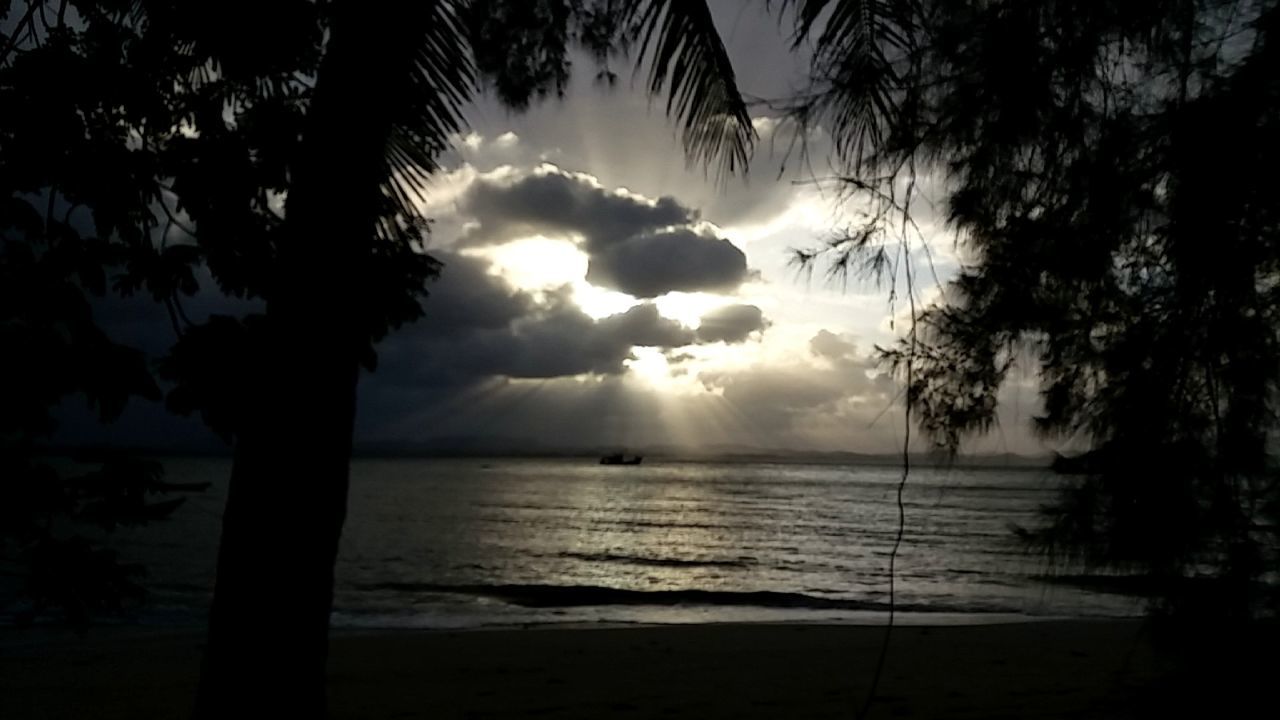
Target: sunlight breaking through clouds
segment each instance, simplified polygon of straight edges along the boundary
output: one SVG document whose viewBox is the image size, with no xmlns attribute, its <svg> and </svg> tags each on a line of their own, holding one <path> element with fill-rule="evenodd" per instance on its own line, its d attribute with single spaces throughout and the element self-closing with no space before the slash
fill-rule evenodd
<svg viewBox="0 0 1280 720">
<path fill-rule="evenodd" d="M 713 203 L 714 223 L 701 206 L 709 197 L 691 176 L 655 186 L 646 173 L 622 173 L 563 146 L 540 140 L 546 129 L 522 125 L 468 133 L 455 141 L 456 163 L 434 179 L 422 209 L 434 219 L 431 251 L 469 264 L 446 271 L 443 289 L 428 304 L 426 327 L 448 315 L 457 334 L 446 350 L 423 335 L 388 351 L 387 376 L 416 365 L 411 377 L 430 378 L 436 389 L 423 391 L 403 382 L 387 399 L 423 404 L 418 416 L 433 417 L 438 403 L 477 387 L 512 416 L 507 432 L 562 436 L 585 415 L 623 403 L 649 416 L 626 431 L 632 442 L 666 442 L 677 425 L 689 428 L 682 441 L 758 443 L 762 446 L 876 450 L 896 442 L 896 385 L 870 357 L 875 344 L 889 344 L 899 333 L 904 302 L 889 306 L 885 288 L 858 280 L 843 285 L 830 283 L 818 268 L 811 276 L 791 264 L 793 248 L 810 247 L 852 219 L 835 194 L 817 183 L 752 177 L 752 187 L 726 187 Z M 849 343 L 848 357 L 832 359 L 814 349 L 830 337 Z M 954 272 L 954 254 L 937 252 L 941 273 Z M 758 117 L 756 127 L 781 133 L 774 118 Z M 459 301 L 486 309 L 483 316 L 457 310 Z M 585 436 L 607 432 L 589 422 L 577 431 Z M 466 370 L 431 359 L 440 353 Z M 468 316 L 486 323 L 467 331 Z M 536 423 L 527 418 L 540 407 Z"/>
</svg>

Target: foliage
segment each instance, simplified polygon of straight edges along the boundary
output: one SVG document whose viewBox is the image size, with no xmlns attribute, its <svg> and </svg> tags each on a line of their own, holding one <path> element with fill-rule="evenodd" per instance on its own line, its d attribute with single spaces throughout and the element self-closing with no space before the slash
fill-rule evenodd
<svg viewBox="0 0 1280 720">
<path fill-rule="evenodd" d="M 162 482 L 160 465 L 119 454 L 84 459 L 90 469 L 41 457 L 39 443 L 56 429 L 54 409 L 71 396 L 82 396 L 105 423 L 119 416 L 130 396 L 159 399 L 160 391 L 147 368 L 141 353 L 113 342 L 95 325 L 86 293 L 105 293 L 103 254 L 109 249 L 55 221 L 46 224 L 25 202 L 11 200 L 0 213 L 0 344 L 5 350 L 0 360 L 0 498 L 0 564 L 21 582 L 16 589 L 23 618 L 33 618 L 48 609 L 59 609 L 73 628 L 83 631 L 94 612 L 122 609 L 125 603 L 141 599 L 141 588 L 134 582 L 141 568 L 119 562 L 113 551 L 99 547 L 99 538 L 119 526 L 139 525 L 168 516 L 182 500 L 151 501 L 151 497 L 174 488 Z"/>
<path fill-rule="evenodd" d="M 993 428 L 999 389 L 1019 363 L 1038 371 L 1043 409 L 1034 426 L 1045 438 L 1085 438 L 1093 449 L 1082 476 L 1069 482 L 1043 527 L 1023 535 L 1061 560 L 1147 574 L 1160 581 L 1164 605 L 1185 608 L 1192 577 L 1220 590 L 1217 611 L 1243 616 L 1259 610 L 1258 582 L 1277 569 L 1278 483 L 1269 447 L 1276 425 L 1280 272 L 1275 177 L 1280 90 L 1274 71 L 1280 58 L 1280 10 L 1275 2 L 1251 0 L 1150 0 L 1132 2 L 908 1 L 833 3 L 841 26 L 863 28 L 817 35 L 815 82 L 790 108 L 801 122 L 826 122 L 833 130 L 848 192 L 869 199 L 872 228 L 837 237 L 830 245 L 845 266 L 876 253 L 898 260 L 878 267 L 892 274 L 908 271 L 919 247 L 894 248 L 906 236 L 894 210 L 910 205 L 919 168 L 946 193 L 946 215 L 966 260 L 941 300 L 917 314 L 913 340 L 883 351 L 884 360 L 910 374 L 907 399 L 931 438 L 953 451 L 965 435 Z M 830 2 L 798 2 L 799 34 L 813 36 L 815 9 Z"/>
<path fill-rule="evenodd" d="M 271 315 L 189 317 L 184 306 L 206 276 L 226 295 L 269 303 L 308 269 L 307 255 L 322 251 L 320 244 L 285 242 L 289 193 L 322 157 L 302 152 L 334 24 L 389 21 L 358 3 L 298 0 L 270 3 L 151 0 L 31 0 L 0 7 L 0 107 L 22 109 L 0 114 L 0 310 L 5 351 L 3 428 L 6 506 L 5 536 L 24 563 L 40 557 L 57 563 L 26 573 L 34 593 L 52 601 L 89 595 L 66 578 L 100 579 L 101 602 L 83 602 L 80 611 L 132 591 L 130 570 L 80 536 L 51 549 L 51 514 L 105 525 L 151 518 L 161 509 L 142 498 L 164 488 L 153 467 L 118 459 L 85 478 L 64 478 L 36 455 L 55 428 L 55 408 L 68 396 L 83 395 L 107 423 L 119 415 L 130 396 L 161 397 L 153 369 L 166 384 L 166 406 L 181 414 L 199 414 L 214 431 L 231 442 L 260 395 Z M 563 90 L 575 46 L 587 50 L 611 78 L 607 60 L 642 40 L 639 57 L 652 59 L 648 89 L 669 92 L 668 114 L 681 119 L 689 157 L 706 163 L 721 158 L 728 173 L 742 168 L 755 135 L 705 4 L 631 0 L 462 0 L 421 5 L 411 15 L 412 52 L 405 86 L 393 88 L 395 114 L 382 161 L 377 223 L 345 279 L 357 287 L 356 321 L 365 367 L 375 367 L 374 343 L 394 328 L 420 316 L 428 282 L 442 267 L 423 250 L 428 221 L 418 213 L 420 196 L 439 156 L 465 126 L 463 109 L 487 83 L 513 109 Z M 93 322 L 93 296 L 145 294 L 166 308 L 174 335 L 174 346 L 156 369 L 140 353 L 113 343 Z M 330 82 L 360 83 L 366 79 L 338 77 L 328 72 Z"/>
<path fill-rule="evenodd" d="M 219 370 L 198 367 L 202 353 L 180 351 L 182 342 L 235 345 L 243 332 L 220 320 L 195 328 L 183 311 L 182 298 L 195 294 L 197 269 L 206 269 L 223 293 L 269 301 L 280 276 L 280 240 L 290 183 L 299 166 L 319 159 L 299 157 L 299 146 L 335 5 L 295 0 L 263 10 L 255 5 L 145 1 L 103 3 L 32 2 L 5 39 L 0 100 L 25 112 L 6 115 L 2 169 L 12 183 L 10 204 L 30 222 L 47 214 L 51 234 L 75 235 L 92 220 L 80 262 L 100 287 L 107 258 L 124 267 L 111 284 L 122 295 L 145 291 L 168 308 L 180 345 L 165 369 L 180 386 L 174 409 L 197 410 L 181 383 Z M 641 35 L 655 46 L 650 88 L 656 94 L 669 84 L 673 100 L 667 109 L 684 120 L 687 148 L 701 160 L 723 155 L 731 171 L 744 163 L 754 133 L 704 5 L 675 3 L 477 0 L 433 3 L 414 57 L 411 86 L 387 144 L 381 217 L 359 280 L 365 294 L 366 365 L 374 366 L 372 343 L 391 329 L 420 315 L 426 282 L 441 266 L 422 251 L 426 222 L 417 212 L 417 201 L 437 158 L 464 124 L 460 108 L 474 96 L 479 71 L 502 100 L 518 110 L 534 98 L 562 90 L 570 65 L 568 51 L 576 41 L 603 60 Z M 252 24 L 235 20 L 237 6 L 255 16 Z M 39 194 L 46 195 L 49 214 L 36 207 Z M 230 409 L 213 408 L 213 415 L 232 416 Z"/>
<path fill-rule="evenodd" d="M 478 69 L 488 78 L 500 100 L 513 109 L 525 109 L 534 98 L 563 95 L 572 70 L 568 51 L 575 45 L 588 52 L 600 67 L 597 77 L 611 84 L 617 79 L 608 62 L 615 55 L 637 48 L 637 67 L 648 63 L 647 91 L 653 96 L 667 93 L 666 113 L 680 122 L 684 148 L 692 164 L 715 165 L 720 179 L 745 170 L 756 135 L 746 105 L 736 85 L 734 73 L 706 3 L 668 0 L 474 0 L 468 4 L 472 44 Z"/>
</svg>

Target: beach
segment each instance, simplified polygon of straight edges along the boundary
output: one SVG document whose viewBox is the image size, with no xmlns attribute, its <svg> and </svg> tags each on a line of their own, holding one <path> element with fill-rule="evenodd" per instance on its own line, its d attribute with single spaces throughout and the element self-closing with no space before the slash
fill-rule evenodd
<svg viewBox="0 0 1280 720">
<path fill-rule="evenodd" d="M 708 624 L 704 625 L 573 628 L 546 627 L 463 631 L 340 631 L 333 635 L 330 663 L 330 704 L 332 718 L 851 718 L 865 694 L 883 634 L 882 627 L 793 624 Z M 1155 650 L 1142 622 L 1126 621 L 1051 621 L 965 626 L 895 628 L 872 717 L 977 718 L 1077 717 L 1110 718 L 1160 716 L 1153 697 L 1183 708 L 1214 688 L 1186 688 L 1182 700 L 1169 695 L 1172 666 Z M 58 631 L 6 629 L 0 637 L 0 716 L 10 720 L 34 718 L 182 718 L 187 716 L 196 682 L 202 638 L 196 630 L 100 628 L 83 641 Z"/>
<path fill-rule="evenodd" d="M 888 553 L 896 530 L 895 473 L 876 468 L 652 463 L 619 477 L 596 464 L 540 460 L 474 461 L 410 459 L 353 462 L 351 510 L 338 563 L 329 676 L 332 718 L 852 718 L 865 698 L 884 634 Z M 1247 714 L 1247 689 L 1264 691 L 1277 675 L 1275 627 L 1231 636 L 1215 623 L 1163 635 L 1141 618 L 1142 600 L 1043 580 L 1044 565 L 1012 542 L 1007 524 L 1030 517 L 1055 486 L 1031 471 L 921 471 L 908 491 L 908 533 L 897 559 L 897 620 L 871 718 L 1179 718 L 1195 707 L 1205 718 Z M 226 461 L 190 459 L 169 463 L 176 479 L 212 482 L 211 491 L 191 499 L 170 522 L 122 536 L 121 553 L 148 566 L 149 603 L 119 625 L 96 626 L 82 642 L 67 629 L 0 627 L 0 719 L 189 718 L 198 673 L 216 554 Z"/>
</svg>

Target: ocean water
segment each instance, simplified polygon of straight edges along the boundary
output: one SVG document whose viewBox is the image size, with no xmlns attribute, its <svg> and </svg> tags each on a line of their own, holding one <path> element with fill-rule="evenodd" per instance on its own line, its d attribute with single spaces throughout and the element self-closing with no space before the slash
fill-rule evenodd
<svg viewBox="0 0 1280 720">
<path fill-rule="evenodd" d="M 353 462 L 349 517 L 338 563 L 334 625 L 352 627 L 454 628 L 536 623 L 833 622 L 883 623 L 888 605 L 888 558 L 897 528 L 897 468 L 780 464 L 647 462 L 637 467 L 604 467 L 589 459 L 364 459 Z M 896 601 L 903 623 L 966 623 L 1040 617 L 1128 616 L 1141 613 L 1141 603 L 1131 598 L 1043 582 L 1047 561 L 1025 551 L 1010 531 L 1013 525 L 1035 523 L 1037 508 L 1053 498 L 1058 479 L 1043 470 L 933 469 L 913 469 L 905 493 L 906 527 L 897 562 Z M 214 574 L 217 540 L 229 460 L 173 459 L 164 462 L 170 480 L 214 482 L 212 490 L 191 498 L 168 522 L 120 535 L 116 541 L 125 557 L 147 563 L 150 600 L 137 620 L 156 623 L 199 623 L 207 610 Z"/>
</svg>

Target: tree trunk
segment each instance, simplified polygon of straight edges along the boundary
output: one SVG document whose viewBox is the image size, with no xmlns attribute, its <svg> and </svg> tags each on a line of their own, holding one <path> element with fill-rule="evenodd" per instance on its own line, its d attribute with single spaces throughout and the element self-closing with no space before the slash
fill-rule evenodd
<svg viewBox="0 0 1280 720">
<path fill-rule="evenodd" d="M 335 562 L 345 514 L 360 349 L 367 339 L 363 268 L 369 256 L 379 205 L 385 145 L 412 66 L 413 38 L 420 35 L 429 2 L 404 4 L 340 2 L 309 110 L 307 128 L 293 172 L 287 203 L 286 231 L 266 312 L 269 337 L 259 362 L 263 373 L 246 423 L 238 429 L 230 491 L 224 516 L 216 583 L 196 709 L 197 717 L 323 717 L 326 706 L 325 673 Z"/>
</svg>

